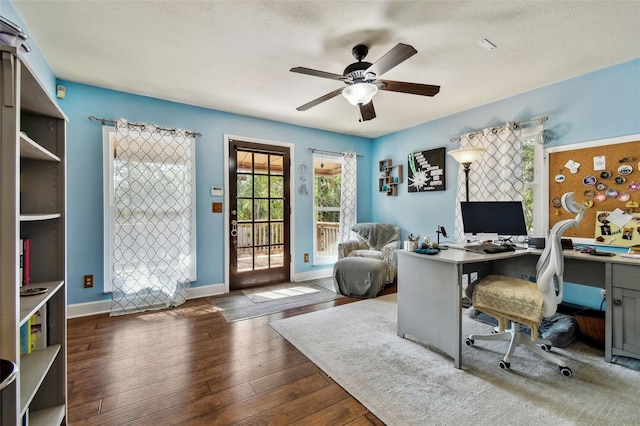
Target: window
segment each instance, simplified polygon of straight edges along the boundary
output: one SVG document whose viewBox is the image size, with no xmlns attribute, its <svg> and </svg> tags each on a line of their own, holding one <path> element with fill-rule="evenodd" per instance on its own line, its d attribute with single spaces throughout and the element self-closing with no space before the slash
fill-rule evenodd
<svg viewBox="0 0 640 426">
<path fill-rule="evenodd" d="M 521 134 L 523 167 L 525 187 L 524 198 L 524 208 L 525 218 L 529 235 L 545 235 L 544 230 L 545 224 L 544 219 L 544 208 L 545 206 L 543 193 L 544 187 L 542 182 L 544 174 L 543 145 L 537 141 L 540 133 L 543 129 L 542 124 L 524 129 Z"/>
<path fill-rule="evenodd" d="M 342 177 L 342 168 L 341 157 L 314 154 L 313 158 L 314 172 L 313 188 L 314 198 L 314 236 L 313 259 L 314 265 L 334 263 L 337 259 L 337 244 L 339 235 L 340 213 L 340 197 Z"/>
<path fill-rule="evenodd" d="M 118 145 L 116 128 L 104 126 L 103 130 L 104 234 L 104 292 L 114 292 L 113 278 L 117 277 L 126 294 L 136 293 L 170 277 L 177 265 L 188 265 L 190 281 L 196 280 L 195 209 L 195 198 L 190 195 L 194 185 L 184 185 L 184 175 L 190 173 L 178 154 L 172 157 L 158 155 L 154 158 L 142 150 L 147 144 L 140 142 L 141 151 L 136 151 L 138 160 L 132 160 L 134 155 L 122 162 L 115 154 Z M 172 241 L 175 246 L 165 245 L 163 237 L 171 232 L 176 227 L 189 230 L 189 240 Z M 120 256 L 131 260 L 126 267 L 114 267 L 114 257 L 114 248 Z M 192 204 L 188 210 L 177 208 L 181 199 L 190 199 Z M 154 195 L 152 204 L 148 202 L 149 193 Z M 126 205 L 119 205 L 117 200 L 127 200 Z M 121 182 L 133 182 L 130 187 Z M 181 249 L 176 253 L 177 245 Z M 128 230 L 124 235 L 122 229 Z"/>
</svg>

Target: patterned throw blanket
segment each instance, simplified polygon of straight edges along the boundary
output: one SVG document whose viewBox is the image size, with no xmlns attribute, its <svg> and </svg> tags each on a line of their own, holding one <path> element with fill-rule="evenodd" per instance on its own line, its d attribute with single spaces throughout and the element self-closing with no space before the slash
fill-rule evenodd
<svg viewBox="0 0 640 426">
<path fill-rule="evenodd" d="M 505 331 L 507 323 L 511 320 L 531 328 L 531 337 L 533 341 L 538 335 L 538 327 L 542 320 L 542 312 L 543 298 L 535 283 L 516 278 L 498 275 L 490 275 L 475 286 L 473 297 L 473 306 L 478 310 L 494 317 L 498 320 L 499 332 Z"/>
</svg>

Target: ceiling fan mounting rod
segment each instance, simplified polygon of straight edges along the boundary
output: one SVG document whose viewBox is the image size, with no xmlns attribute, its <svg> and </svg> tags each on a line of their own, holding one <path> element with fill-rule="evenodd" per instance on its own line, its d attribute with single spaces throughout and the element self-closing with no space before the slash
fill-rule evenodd
<svg viewBox="0 0 640 426">
<path fill-rule="evenodd" d="M 361 44 L 355 46 L 352 50 L 352 54 L 357 61 L 361 61 L 367 56 L 369 48 L 365 45 Z"/>
</svg>

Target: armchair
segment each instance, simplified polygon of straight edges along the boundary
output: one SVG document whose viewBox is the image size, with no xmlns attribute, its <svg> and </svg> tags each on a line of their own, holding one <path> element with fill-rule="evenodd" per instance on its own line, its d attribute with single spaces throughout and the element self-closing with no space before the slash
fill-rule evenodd
<svg viewBox="0 0 640 426">
<path fill-rule="evenodd" d="M 357 223 L 351 229 L 351 233 L 352 239 L 338 243 L 338 259 L 349 257 L 361 257 L 381 260 L 385 262 L 386 270 L 384 284 L 388 284 L 393 282 L 397 275 L 397 255 L 395 251 L 400 248 L 400 228 L 394 225 L 382 223 Z"/>
<path fill-rule="evenodd" d="M 566 219 L 555 224 L 547 236 L 544 250 L 536 266 L 536 283 L 521 279 L 491 274 L 470 288 L 467 293 L 472 292 L 471 297 L 475 309 L 492 316 L 498 320 L 498 333 L 483 335 L 471 334 L 465 340 L 466 346 L 473 346 L 476 340 L 510 341 L 508 350 L 498 365 L 505 370 L 510 368 L 510 360 L 517 345 L 522 344 L 545 359 L 558 365 L 560 373 L 565 376 L 571 376 L 572 372 L 565 361 L 550 353 L 551 344 L 549 340 L 539 338 L 537 329 L 543 318 L 554 316 L 558 304 L 562 301 L 564 260 L 562 252 L 561 235 L 570 227 L 578 225 L 582 219 L 585 207 L 573 200 L 573 193 L 567 193 L 562 196 L 562 205 L 567 211 L 576 215 L 575 219 Z M 520 324 L 531 328 L 531 337 L 521 334 Z M 510 328 L 505 330 L 507 322 L 511 322 Z"/>
</svg>

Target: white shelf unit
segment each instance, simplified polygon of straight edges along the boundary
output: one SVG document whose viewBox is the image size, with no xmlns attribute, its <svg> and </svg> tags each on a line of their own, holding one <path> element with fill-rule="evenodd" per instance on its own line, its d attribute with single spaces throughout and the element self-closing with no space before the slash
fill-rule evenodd
<svg viewBox="0 0 640 426">
<path fill-rule="evenodd" d="M 14 362 L 19 366 L 16 380 L 1 392 L 1 406 L 0 425 L 59 425 L 65 423 L 67 407 L 66 362 L 66 164 L 66 117 L 14 48 L 0 45 L 2 65 L 0 69 L 0 158 L 1 174 L 0 201 L 3 209 L 0 218 L 0 240 L 2 256 L 0 263 L 1 297 L 0 357 Z M 30 317 L 46 305 L 46 347 L 22 356 L 20 350 L 20 327 L 28 322 Z M 20 297 L 20 257 L 19 246 L 21 238 L 29 238 L 31 263 L 29 288 L 47 288 L 43 294 Z"/>
</svg>

